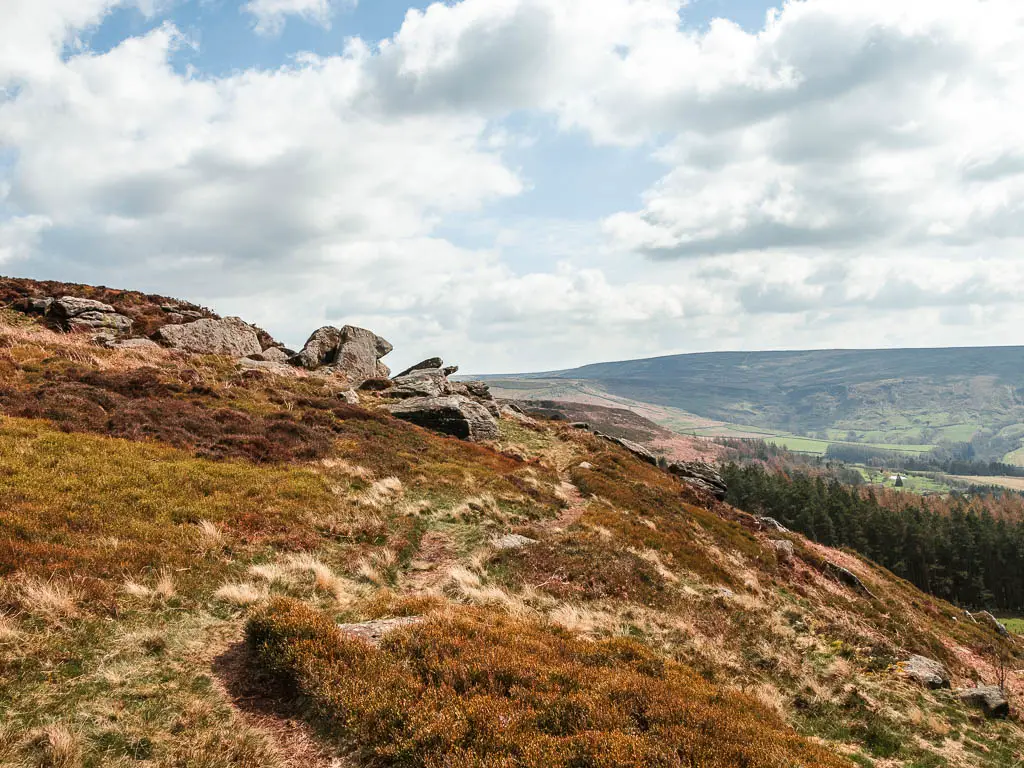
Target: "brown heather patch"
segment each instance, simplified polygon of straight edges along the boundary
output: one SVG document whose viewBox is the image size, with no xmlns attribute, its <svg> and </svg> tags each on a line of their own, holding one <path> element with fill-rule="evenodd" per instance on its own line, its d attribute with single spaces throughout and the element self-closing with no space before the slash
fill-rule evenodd
<svg viewBox="0 0 1024 768">
<path fill-rule="evenodd" d="M 372 763 L 439 767 L 633 768 L 637 766 L 728 768 L 747 765 L 762 768 L 829 768 L 849 765 L 845 760 L 797 736 L 757 699 L 716 688 L 683 666 L 660 657 L 636 641 L 617 639 L 588 642 L 551 627 L 467 608 L 391 634 L 379 650 L 344 636 L 331 618 L 294 600 L 278 599 L 250 619 L 247 633 L 259 664 L 293 682 L 311 704 L 311 714 L 339 745 L 358 748 Z"/>
<path fill-rule="evenodd" d="M 577 526 L 565 533 L 552 535 L 533 545 L 521 549 L 498 552 L 489 565 L 508 584 L 515 587 L 530 586 L 562 599 L 602 600 L 611 599 L 636 602 L 648 606 L 666 607 L 672 603 L 676 594 L 671 585 L 650 561 L 609 540 L 592 530 Z"/>
</svg>

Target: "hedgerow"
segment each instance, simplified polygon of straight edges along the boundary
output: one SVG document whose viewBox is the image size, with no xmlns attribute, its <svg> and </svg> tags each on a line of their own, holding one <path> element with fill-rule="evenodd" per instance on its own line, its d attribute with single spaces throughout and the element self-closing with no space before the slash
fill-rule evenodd
<svg viewBox="0 0 1024 768">
<path fill-rule="evenodd" d="M 680 664 L 662 658 L 638 642 L 620 638 L 588 643 L 563 631 L 472 608 L 436 616 L 387 636 L 379 649 L 341 633 L 329 616 L 290 598 L 278 598 L 251 617 L 246 630 L 258 664 L 291 683 L 311 704 L 311 714 L 340 745 L 358 746 L 371 762 L 392 766 L 503 768 L 633 768 L 637 766 L 711 768 L 828 768 L 851 765 L 843 759 L 793 734 L 772 711 L 752 698 L 716 688 Z"/>
</svg>

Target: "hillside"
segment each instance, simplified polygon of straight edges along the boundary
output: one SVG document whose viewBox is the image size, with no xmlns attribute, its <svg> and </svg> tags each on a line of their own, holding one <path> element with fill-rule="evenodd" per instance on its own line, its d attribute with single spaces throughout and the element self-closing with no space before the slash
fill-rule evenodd
<svg viewBox="0 0 1024 768">
<path fill-rule="evenodd" d="M 348 767 L 771 768 L 1014 766 L 1024 756 L 1024 734 L 1016 717 L 1024 652 L 994 624 L 927 595 L 862 557 L 819 545 L 723 503 L 615 442 L 564 422 L 528 417 L 492 401 L 484 385 L 450 382 L 443 361 L 432 360 L 389 380 L 382 360 L 391 346 L 363 328 L 319 329 L 297 355 L 236 319 L 170 317 L 186 304 L 136 295 L 117 306 L 118 295 L 62 284 L 58 294 L 109 301 L 108 309 L 55 297 L 63 310 L 0 310 L 0 766 Z M 988 713 L 957 691 L 998 682 L 1008 668 L 1006 704 Z M 142 336 L 112 317 L 135 307 Z M 181 348 L 202 342 L 226 351 L 204 354 Z M 65 330 L 68 317 L 92 324 Z M 54 298 L 44 285 L 35 298 Z"/>
<path fill-rule="evenodd" d="M 691 354 L 622 362 L 603 363 L 549 373 L 486 377 L 505 398 L 519 395 L 549 399 L 561 388 L 559 399 L 577 399 L 564 391 L 587 389 L 613 397 L 677 410 L 674 420 L 657 419 L 675 429 L 687 429 L 683 413 L 740 427 L 715 432 L 725 434 L 765 430 L 812 437 L 826 442 L 861 442 L 873 445 L 925 449 L 941 442 L 972 442 L 980 458 L 1014 460 L 1024 435 L 1024 347 L 996 347 L 992 348 L 812 351 Z"/>
</svg>

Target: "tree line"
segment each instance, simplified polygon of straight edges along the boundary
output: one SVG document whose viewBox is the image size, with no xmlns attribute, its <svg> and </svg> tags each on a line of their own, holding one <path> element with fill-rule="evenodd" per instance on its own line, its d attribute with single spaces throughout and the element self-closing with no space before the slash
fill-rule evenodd
<svg viewBox="0 0 1024 768">
<path fill-rule="evenodd" d="M 977 505 L 962 496 L 933 505 L 919 497 L 876 495 L 873 489 L 865 491 L 844 485 L 834 478 L 803 472 L 777 472 L 756 464 L 742 466 L 731 462 L 721 472 L 729 488 L 727 502 L 749 513 L 768 516 L 815 541 L 828 546 L 850 548 L 879 563 L 924 591 L 966 608 L 1016 612 L 1024 611 L 1024 523 L 1018 515 L 993 515 L 987 505 Z"/>
</svg>

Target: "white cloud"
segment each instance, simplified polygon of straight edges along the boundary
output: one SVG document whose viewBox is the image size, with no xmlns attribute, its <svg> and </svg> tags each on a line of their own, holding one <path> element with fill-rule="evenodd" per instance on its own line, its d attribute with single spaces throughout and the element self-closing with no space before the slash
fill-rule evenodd
<svg viewBox="0 0 1024 768">
<path fill-rule="evenodd" d="M 330 27 L 332 17 L 339 5 L 354 6 L 358 0 L 250 0 L 240 9 L 254 17 L 254 29 L 258 34 L 269 35 L 279 34 L 285 26 L 288 16 L 296 16 L 306 21 L 326 28 Z"/>
<path fill-rule="evenodd" d="M 1023 319 L 1024 161 L 1024 7 L 1015 0 L 790 1 L 756 35 L 720 20 L 701 33 L 679 26 L 680 0 L 466 0 L 410 12 L 398 34 L 377 46 L 356 39 L 334 57 L 299 56 L 287 66 L 214 77 L 176 72 L 168 59 L 184 38 L 169 24 L 98 55 L 73 52 L 79 31 L 99 22 L 114 0 L 14 0 L 10 21 L 0 32 L 0 127 L 0 150 L 15 159 L 0 169 L 0 260 L 16 259 L 38 273 L 185 295 L 252 318 L 293 344 L 321 322 L 361 322 L 393 338 L 400 362 L 436 352 L 472 369 L 556 368 L 594 360 L 702 349 L 884 344 L 1013 342 Z M 560 129 L 599 145 L 644 147 L 666 170 L 633 207 L 599 221 L 544 224 L 572 235 L 544 238 L 500 220 L 482 245 L 459 247 L 450 233 L 470 230 L 493 202 L 518 196 L 534 183 L 505 156 L 506 145 L 525 146 L 505 117 L 523 110 L 553 118 Z M 277 32 L 291 13 L 327 25 L 332 8 L 327 2 L 254 0 L 246 7 L 260 32 Z"/>
<path fill-rule="evenodd" d="M 51 221 L 45 217 L 39 216 L 27 216 L 0 221 L 0 264 L 6 264 L 10 262 L 25 259 L 32 255 L 38 245 L 41 233 L 52 225 Z"/>
</svg>

